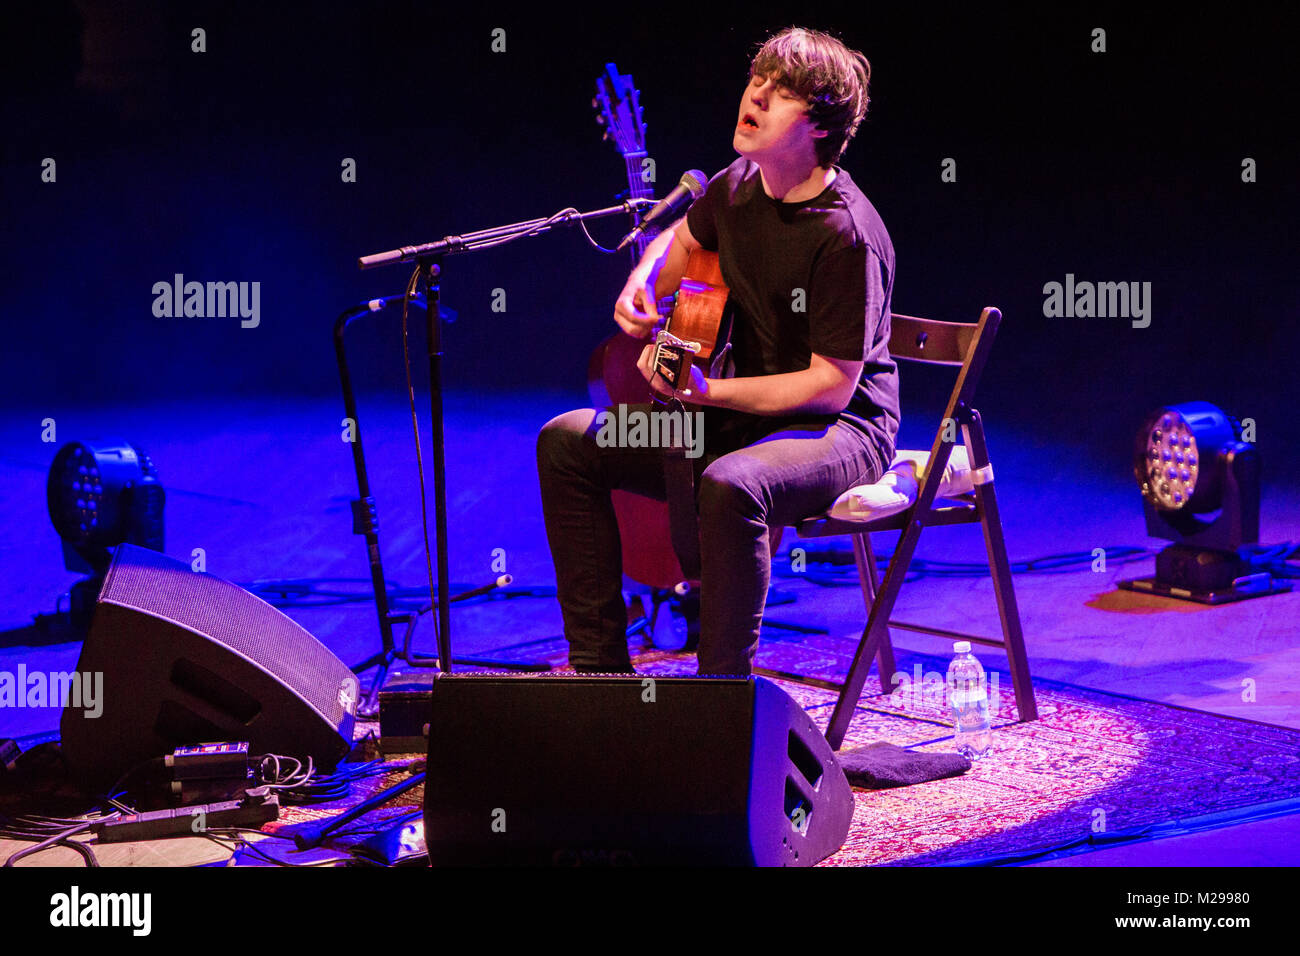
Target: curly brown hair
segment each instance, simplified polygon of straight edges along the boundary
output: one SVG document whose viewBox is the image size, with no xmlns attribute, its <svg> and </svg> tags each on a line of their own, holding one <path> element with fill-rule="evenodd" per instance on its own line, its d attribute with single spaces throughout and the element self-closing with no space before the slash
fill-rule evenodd
<svg viewBox="0 0 1300 956">
<path fill-rule="evenodd" d="M 860 52 L 851 50 L 835 37 L 823 32 L 791 26 L 774 35 L 761 44 L 751 64 L 750 75 L 774 79 L 811 103 L 808 116 L 819 129 L 826 130 L 829 135 L 816 139 L 815 148 L 819 165 L 828 167 L 840 158 L 867 111 L 869 101 L 868 90 L 871 68 L 868 59 Z"/>
</svg>

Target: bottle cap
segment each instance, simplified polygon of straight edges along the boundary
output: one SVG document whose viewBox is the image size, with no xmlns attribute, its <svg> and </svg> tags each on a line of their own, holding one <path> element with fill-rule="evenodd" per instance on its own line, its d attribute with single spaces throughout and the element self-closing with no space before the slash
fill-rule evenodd
<svg viewBox="0 0 1300 956">
<path fill-rule="evenodd" d="M 971 650 L 971 644 L 966 641 L 962 641 L 954 643 L 953 648 L 954 653 L 961 654 L 969 653 Z"/>
</svg>

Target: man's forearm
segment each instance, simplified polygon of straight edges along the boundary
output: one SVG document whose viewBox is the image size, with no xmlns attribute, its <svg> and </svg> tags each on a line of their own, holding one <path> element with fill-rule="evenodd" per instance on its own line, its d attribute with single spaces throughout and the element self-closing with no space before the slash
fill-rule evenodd
<svg viewBox="0 0 1300 956">
<path fill-rule="evenodd" d="M 819 374 L 811 368 L 795 372 L 725 379 L 707 379 L 707 397 L 702 401 L 706 404 L 762 416 L 776 416 L 801 413 L 816 414 L 838 414 L 846 407 L 848 398 L 841 383 Z"/>
<path fill-rule="evenodd" d="M 647 282 L 653 281 L 656 299 L 663 298 L 677 290 L 685 269 L 687 254 L 681 243 L 676 241 L 675 230 L 678 223 L 676 222 L 663 231 L 651 242 L 633 272 Z"/>
</svg>

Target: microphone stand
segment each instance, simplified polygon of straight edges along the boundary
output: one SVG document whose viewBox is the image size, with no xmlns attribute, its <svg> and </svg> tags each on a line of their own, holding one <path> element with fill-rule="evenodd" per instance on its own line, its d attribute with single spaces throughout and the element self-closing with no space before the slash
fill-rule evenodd
<svg viewBox="0 0 1300 956">
<path fill-rule="evenodd" d="M 586 212 L 567 209 L 553 216 L 523 221 L 460 235 L 449 235 L 439 240 L 361 257 L 358 264 L 362 270 L 403 262 L 415 262 L 424 293 L 427 327 L 437 567 L 437 667 L 444 673 L 452 673 L 451 633 L 447 529 L 446 478 L 442 363 L 444 355 L 439 302 L 441 261 L 446 256 L 462 254 L 547 232 L 553 228 L 616 215 L 634 214 L 638 206 L 653 205 L 653 200 L 633 198 L 617 205 Z M 370 660 L 380 664 L 384 672 L 395 655 L 392 639 L 392 615 L 386 612 L 386 589 L 377 559 L 377 537 L 363 529 L 371 556 L 371 569 L 385 642 L 384 661 Z M 354 530 L 374 521 L 374 501 L 368 494 L 368 483 L 361 488 L 362 498 L 354 504 Z M 340 371 L 347 379 L 342 357 L 342 329 L 350 319 L 347 312 L 336 321 L 335 337 L 340 356 Z M 353 444 L 359 479 L 364 467 L 359 441 Z M 407 660 L 416 666 L 436 666 L 427 659 Z M 355 425 L 355 403 L 347 412 Z M 378 693 L 378 682 L 366 698 Z M 375 301 L 386 304 L 399 296 Z M 350 385 L 345 384 L 345 393 L 350 394 Z"/>
<path fill-rule="evenodd" d="M 438 658 L 411 653 L 411 645 L 414 631 L 421 617 L 432 610 L 433 604 L 425 604 L 413 612 L 391 610 L 379 541 L 377 508 L 368 477 L 356 400 L 346 355 L 345 332 L 353 320 L 402 303 L 403 295 L 394 295 L 367 301 L 344 310 L 334 322 L 333 335 L 346 416 L 353 429 L 351 445 L 359 496 L 351 502 L 353 533 L 364 536 L 382 648 L 350 669 L 359 674 L 378 666 L 378 671 L 357 707 L 362 717 L 373 717 L 378 711 L 378 695 L 393 664 L 399 660 L 413 667 L 436 667 Z M 479 658 L 457 658 L 453 663 L 541 673 L 550 669 L 548 664 Z M 452 602 L 479 596 L 511 583 L 509 575 L 503 575 L 491 583 L 450 597 Z M 400 647 L 394 635 L 394 624 L 406 624 L 405 634 Z M 455 314 L 443 308 L 442 315 L 454 319 Z M 412 299 L 411 304 L 423 307 L 423 301 Z"/>
</svg>

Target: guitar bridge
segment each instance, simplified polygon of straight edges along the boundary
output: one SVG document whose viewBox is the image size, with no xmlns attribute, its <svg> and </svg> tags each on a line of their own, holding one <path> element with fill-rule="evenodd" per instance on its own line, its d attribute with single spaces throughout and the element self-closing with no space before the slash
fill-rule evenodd
<svg viewBox="0 0 1300 956">
<path fill-rule="evenodd" d="M 693 356 L 701 351 L 702 343 L 683 340 L 665 329 L 661 329 L 656 337 L 652 366 L 674 392 L 678 391 L 688 375 Z"/>
</svg>

